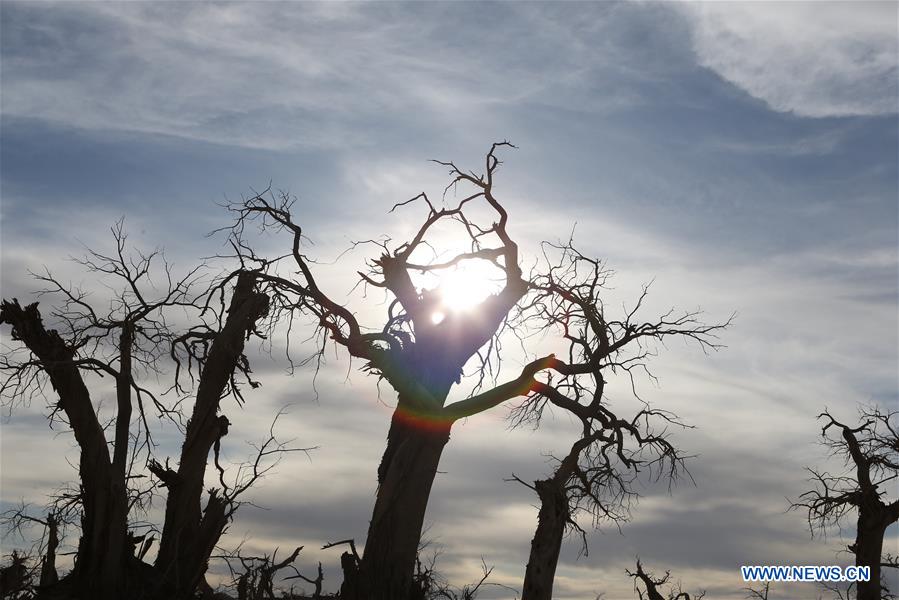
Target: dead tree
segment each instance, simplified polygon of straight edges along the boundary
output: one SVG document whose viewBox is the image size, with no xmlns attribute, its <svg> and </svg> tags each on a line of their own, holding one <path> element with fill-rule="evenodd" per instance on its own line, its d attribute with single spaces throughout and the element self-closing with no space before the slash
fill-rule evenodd
<svg viewBox="0 0 899 600">
<path fill-rule="evenodd" d="M 379 248 L 379 255 L 368 263 L 368 271 L 359 273 L 365 289 L 385 293 L 386 316 L 375 326 L 365 326 L 350 309 L 321 287 L 315 262 L 304 253 L 305 232 L 292 211 L 294 200 L 288 195 L 265 192 L 230 206 L 236 218 L 230 238 L 241 260 L 259 270 L 259 280 L 272 300 L 273 316 L 293 319 L 298 312 L 311 317 L 318 330 L 318 357 L 322 358 L 325 344 L 332 341 L 363 362 L 365 369 L 387 382 L 396 392 L 397 400 L 378 474 L 378 489 L 363 554 L 354 581 L 344 583 L 359 598 L 370 600 L 405 600 L 409 594 L 425 512 L 441 455 L 455 420 L 478 414 L 510 399 L 543 391 L 550 372 L 566 375 L 592 372 L 598 366 L 592 362 L 572 364 L 550 355 L 526 363 L 517 377 L 486 390 L 486 381 L 500 354 L 500 335 L 508 329 L 513 311 L 531 292 L 541 293 L 521 270 L 518 244 L 510 233 L 508 212 L 496 194 L 494 178 L 500 163 L 496 152 L 512 145 L 506 142 L 494 144 L 487 154 L 483 172 L 464 171 L 451 162 L 438 163 L 449 168 L 451 180 L 444 193 L 444 204 L 438 206 L 424 193 L 394 206 L 394 210 L 421 203 L 428 211 L 421 226 L 402 244 L 386 239 L 357 243 Z M 438 276 L 471 261 L 489 265 L 501 281 L 501 289 L 470 310 L 456 312 L 444 309 L 439 289 L 422 281 L 423 276 Z M 260 229 L 265 233 L 288 235 L 289 251 L 278 259 L 255 254 L 249 232 Z M 476 393 L 447 405 L 450 392 L 463 376 L 463 369 L 470 360 L 475 364 Z M 433 246 L 435 228 L 455 225 L 465 250 L 442 252 Z M 631 331 L 617 343 L 624 344 L 647 335 L 647 331 Z M 610 345 L 592 359 L 599 362 L 618 350 L 619 345 Z M 462 199 L 446 204 L 446 191 L 453 189 Z"/>
<path fill-rule="evenodd" d="M 149 469 L 170 493 L 154 579 L 164 597 L 181 598 L 191 594 L 225 525 L 229 509 L 214 489 L 201 509 L 204 474 L 209 452 L 227 431 L 227 419 L 218 413 L 222 397 L 239 391 L 234 375 L 250 371 L 243 353 L 244 344 L 268 309 L 268 298 L 258 290 L 253 272 L 240 271 L 199 293 L 201 268 L 193 269 L 180 279 L 174 278 L 168 264 L 155 272 L 160 253 L 126 255 L 126 238 L 121 221 L 112 229 L 116 250 L 108 256 L 94 251 L 78 263 L 114 290 L 106 311 L 100 311 L 101 302 L 91 302 L 88 294 L 65 284 L 48 273 L 37 278 L 49 287 L 40 295 L 56 295 L 62 302 L 51 314 L 53 325 L 46 325 L 36 302 L 22 307 L 16 299 L 2 302 L 0 323 L 11 325 L 11 339 L 17 343 L 0 365 L 7 375 L 0 391 L 10 405 L 46 392 L 51 408 L 50 421 L 61 421 L 72 431 L 80 449 L 78 490 L 74 498 L 81 510 L 81 534 L 73 571 L 66 579 L 76 597 L 104 600 L 117 600 L 148 583 L 138 574 L 146 572 L 140 561 L 150 541 L 135 549 L 136 538 L 129 530 L 129 515 L 148 500 L 154 489 L 136 487 L 154 445 L 147 413 L 153 410 L 178 424 L 180 413 L 142 383 L 145 377 L 161 373 L 161 361 L 171 354 L 180 372 L 181 360 L 196 381 L 196 397 L 177 472 L 151 460 Z M 116 393 L 115 416 L 107 429 L 88 384 L 98 393 L 110 388 Z M 166 320 L 173 311 L 195 320 L 188 333 L 178 336 Z M 231 300 L 226 309 L 224 299 L 232 284 Z M 176 380 L 176 390 L 187 393 Z M 165 283 L 157 288 L 154 279 Z"/>
<path fill-rule="evenodd" d="M 766 582 L 757 589 L 750 586 L 742 589 L 747 593 L 746 598 L 752 600 L 769 600 L 770 586 L 770 582 Z"/>
<path fill-rule="evenodd" d="M 657 578 L 651 573 L 644 572 L 641 562 L 637 558 L 636 569 L 635 573 L 626 569 L 627 574 L 634 579 L 634 590 L 638 595 L 639 600 L 692 600 L 700 600 L 705 597 L 705 592 L 701 592 L 696 595 L 691 596 L 688 592 L 684 592 L 679 584 L 675 586 L 668 584 L 670 577 L 670 571 L 666 571 L 665 575 L 661 578 Z M 663 586 L 669 586 L 666 596 L 663 593 Z M 642 582 L 642 590 L 640 585 Z"/>
<path fill-rule="evenodd" d="M 34 560 L 29 555 L 20 553 L 15 550 L 10 554 L 10 564 L 0 567 L 0 600 L 31 600 L 34 596 L 34 579 L 37 568 L 33 566 Z"/>
<path fill-rule="evenodd" d="M 577 521 L 578 512 L 589 512 L 595 522 L 607 520 L 617 524 L 627 518 L 631 500 L 636 494 L 632 489 L 632 483 L 640 469 L 650 463 L 669 472 L 670 476 L 675 477 L 682 458 L 675 448 L 663 436 L 651 432 L 648 428 L 651 417 L 661 414 L 663 419 L 670 420 L 669 416 L 646 408 L 630 421 L 611 416 L 607 425 L 589 422 L 585 423 L 583 436 L 573 444 L 568 454 L 557 462 L 557 467 L 551 476 L 527 485 L 535 492 L 540 501 L 537 526 L 531 544 L 522 591 L 522 600 L 551 600 L 555 573 L 564 536 L 567 530 L 579 531 L 586 549 L 586 533 Z M 654 455 L 647 460 L 640 457 Z"/>
<path fill-rule="evenodd" d="M 291 565 L 291 568 L 295 574 L 284 578 L 285 581 L 295 579 L 299 579 L 313 585 L 312 600 L 320 600 L 324 597 L 322 592 L 322 588 L 324 580 L 324 576 L 321 562 L 319 562 L 317 566 L 317 574 L 314 579 L 301 574 L 295 566 Z"/>
<path fill-rule="evenodd" d="M 451 586 L 437 569 L 436 564 L 440 554 L 434 553 L 428 561 L 422 561 L 420 557 L 416 562 L 416 567 L 413 579 L 413 589 L 410 597 L 414 600 L 475 600 L 482 591 L 488 587 L 500 588 L 513 594 L 516 599 L 518 598 L 517 590 L 501 584 L 488 581 L 494 570 L 494 566 L 488 567 L 485 561 L 481 560 L 482 573 L 478 581 L 458 588 Z"/>
<path fill-rule="evenodd" d="M 57 583 L 58 577 L 56 566 L 56 556 L 60 541 L 60 527 L 68 524 L 68 512 L 56 506 L 50 509 L 44 519 L 30 515 L 24 503 L 21 507 L 5 511 L 0 517 L 0 524 L 6 525 L 7 533 L 17 533 L 24 539 L 23 529 L 30 525 L 41 525 L 44 532 L 36 548 L 37 554 L 41 555 L 38 587 L 48 587 Z"/>
<path fill-rule="evenodd" d="M 595 523 L 606 520 L 617 524 L 628 517 L 630 502 L 637 497 L 632 484 L 642 470 L 655 479 L 664 477 L 673 483 L 682 469 L 683 456 L 667 439 L 667 426 L 680 424 L 673 414 L 644 406 L 627 420 L 614 413 L 604 394 L 608 380 L 620 373 L 635 395 L 634 372 L 644 371 L 651 377 L 646 361 L 663 342 L 675 337 L 694 341 L 704 350 L 717 348 L 716 333 L 729 324 L 707 325 L 700 322 L 698 313 L 676 314 L 671 310 L 653 322 L 639 322 L 637 315 L 649 291 L 646 286 L 632 309 L 617 320 L 606 312 L 601 296 L 610 273 L 601 262 L 579 253 L 570 243 L 544 245 L 545 271 L 531 276 L 531 292 L 515 320 L 516 327 L 534 333 L 554 333 L 566 344 L 567 367 L 556 370 L 556 378 L 536 383 L 527 399 L 512 411 L 513 425 L 538 424 L 546 406 L 552 406 L 573 415 L 581 425 L 581 432 L 565 457 L 557 460 L 554 474 L 529 486 L 540 499 L 538 523 L 532 543 L 523 586 L 522 600 L 551 600 L 553 581 L 564 533 L 569 529 L 580 531 L 586 548 L 586 535 L 576 521 L 578 513 L 587 512 Z"/>
<path fill-rule="evenodd" d="M 256 331 L 256 322 L 267 313 L 269 301 L 266 295 L 256 290 L 255 273 L 241 270 L 237 276 L 226 319 L 218 332 L 205 327 L 194 329 L 176 340 L 190 360 L 196 361 L 199 371 L 195 403 L 186 429 L 177 472 L 152 460 L 148 466 L 168 490 L 164 523 L 159 550 L 155 564 L 180 593 L 185 594 L 195 589 L 206 570 L 209 558 L 233 512 L 236 494 L 229 496 L 223 480 L 220 493 L 210 490 L 205 507 L 202 507 L 203 486 L 210 452 L 215 446 L 217 459 L 220 440 L 228 431 L 229 421 L 220 411 L 220 403 L 227 390 L 239 390 L 233 378 L 236 370 L 250 371 L 243 352 L 246 339 Z"/>
<path fill-rule="evenodd" d="M 240 549 L 228 555 L 218 556 L 225 561 L 234 578 L 234 586 L 238 600 L 275 600 L 276 596 L 275 586 L 275 579 L 278 573 L 292 565 L 299 555 L 303 547 L 301 545 L 281 561 L 277 560 L 277 548 L 271 555 L 257 556 L 243 556 Z M 317 597 L 320 597 L 322 578 L 317 581 Z M 304 577 L 294 567 L 297 577 L 309 581 Z M 318 573 L 321 577 L 321 568 Z"/>
<path fill-rule="evenodd" d="M 899 519 L 899 499 L 889 500 L 882 485 L 899 477 L 899 411 L 885 412 L 875 407 L 860 409 L 859 426 L 853 427 L 836 420 L 827 410 L 817 417 L 824 422 L 821 432 L 823 444 L 829 449 L 831 456 L 843 461 L 845 472 L 834 474 L 809 467 L 815 489 L 803 493 L 791 508 L 806 510 L 810 530 L 825 532 L 829 527 L 838 526 L 854 512 L 856 519 L 856 539 L 847 549 L 855 556 L 855 565 L 870 567 L 870 580 L 856 583 L 856 596 L 858 600 L 880 600 L 889 593 L 881 579 L 881 567 L 896 568 L 896 563 L 891 556 L 883 554 L 883 541 L 885 530 Z"/>
</svg>

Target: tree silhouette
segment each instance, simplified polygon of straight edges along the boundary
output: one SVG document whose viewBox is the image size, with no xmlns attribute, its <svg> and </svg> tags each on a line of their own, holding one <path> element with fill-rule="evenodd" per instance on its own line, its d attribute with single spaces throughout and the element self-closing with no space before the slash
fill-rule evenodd
<svg viewBox="0 0 899 600">
<path fill-rule="evenodd" d="M 364 369 L 389 383 L 398 396 L 378 474 L 379 485 L 364 550 L 354 578 L 349 571 L 343 588 L 362 598 L 395 600 L 408 597 L 428 498 L 442 452 L 454 422 L 489 409 L 512 398 L 529 395 L 534 403 L 550 397 L 572 409 L 572 401 L 562 399 L 570 382 L 582 376 L 601 378 L 600 370 L 611 368 L 634 369 L 641 361 L 625 362 L 618 359 L 623 347 L 671 335 L 688 336 L 707 344 L 707 336 L 719 326 L 701 326 L 690 313 L 680 318 L 665 317 L 654 324 L 637 324 L 630 321 L 605 323 L 600 305 L 586 313 L 590 349 L 572 345 L 568 362 L 549 354 L 525 364 L 518 376 L 486 390 L 488 375 L 501 359 L 501 334 L 521 334 L 537 322 L 537 329 L 561 326 L 564 312 L 554 312 L 556 304 L 579 306 L 573 294 L 585 294 L 590 282 L 563 283 L 551 269 L 550 275 L 525 276 L 520 265 L 519 247 L 509 231 L 509 214 L 495 192 L 495 175 L 501 163 L 496 152 L 513 145 L 503 142 L 491 145 L 482 172 L 464 171 L 452 162 L 434 161 L 449 168 L 451 180 L 445 191 L 464 189 L 461 200 L 439 207 L 424 192 L 393 207 L 392 211 L 420 202 L 428 210 L 422 224 L 407 241 L 371 240 L 356 244 L 378 247 L 379 255 L 368 263 L 368 271 L 359 273 L 364 287 L 383 291 L 387 297 L 385 319 L 373 327 L 361 323 L 355 312 L 335 299 L 318 282 L 314 260 L 304 253 L 304 229 L 294 218 L 292 196 L 267 191 L 228 206 L 236 216 L 230 240 L 241 262 L 256 271 L 263 291 L 272 298 L 272 318 L 293 319 L 298 312 L 312 317 L 318 328 L 318 359 L 331 341 L 364 362 Z M 503 281 L 501 289 L 467 312 L 442 311 L 440 290 L 421 283 L 420 276 L 443 274 L 463 263 L 489 264 Z M 282 257 L 268 258 L 255 253 L 251 230 L 274 235 L 285 232 L 290 239 L 290 251 Z M 467 250 L 441 253 L 432 243 L 431 233 L 441 225 L 455 225 Z M 464 366 L 474 360 L 476 389 L 468 398 L 446 404 L 450 391 L 462 379 Z M 594 405 L 576 410 L 591 411 L 588 438 L 608 416 L 598 399 Z M 612 416 L 608 425 L 630 435 L 642 433 Z M 551 373 L 563 378 L 563 389 L 553 387 Z M 583 304 L 598 298 L 582 295 Z M 603 442 L 599 436 L 584 446 Z M 643 440 L 649 445 L 658 444 L 654 438 Z"/>
<path fill-rule="evenodd" d="M 55 507 L 48 511 L 44 519 L 29 514 L 28 507 L 23 503 L 21 507 L 7 510 L 0 517 L 0 522 L 7 527 L 8 533 L 17 533 L 24 539 L 24 529 L 34 525 L 42 526 L 44 533 L 34 550 L 41 556 L 38 582 L 38 586 L 43 587 L 53 586 L 59 580 L 56 565 L 56 558 L 60 540 L 60 528 L 68 525 L 72 516 L 71 512 L 59 507 Z M 5 593 L 5 589 L 0 585 L 0 593 Z"/>
<path fill-rule="evenodd" d="M 631 417 L 623 420 L 612 409 L 605 395 L 607 380 L 616 374 L 625 375 L 634 391 L 634 372 L 642 371 L 652 376 L 645 361 L 654 354 L 654 347 L 672 336 L 695 341 L 705 350 L 717 348 L 715 334 L 729 324 L 705 325 L 698 320 L 698 312 L 677 314 L 672 310 L 652 322 L 639 322 L 637 315 L 647 295 L 648 287 L 620 320 L 607 313 L 601 295 L 610 274 L 602 263 L 579 252 L 569 243 L 544 245 L 545 272 L 531 277 L 529 298 L 515 324 L 535 332 L 554 331 L 567 343 L 567 368 L 557 371 L 555 380 L 537 383 L 528 398 L 513 411 L 513 424 L 538 423 L 547 404 L 572 414 L 581 426 L 581 433 L 565 457 L 557 460 L 553 475 L 530 486 L 541 500 L 537 528 L 533 537 L 521 600 L 549 600 L 552 596 L 553 580 L 565 529 L 572 528 L 584 534 L 576 519 L 579 512 L 587 512 L 596 523 L 604 519 L 617 523 L 627 518 L 631 501 L 636 497 L 632 484 L 641 470 L 649 471 L 651 477 L 675 480 L 682 468 L 683 456 L 668 440 L 667 426 L 681 424 L 673 414 L 644 406 Z"/>
<path fill-rule="evenodd" d="M 199 266 L 177 279 L 158 251 L 128 256 L 122 222 L 112 228 L 116 250 L 108 255 L 93 251 L 77 262 L 112 290 L 111 298 L 93 302 L 87 293 L 63 283 L 48 272 L 37 277 L 48 287 L 39 294 L 62 299 L 50 315 L 52 325 L 46 325 L 36 302 L 23 307 L 16 299 L 2 302 L 0 323 L 10 325 L 14 346 L 0 361 L 6 377 L 0 390 L 10 406 L 36 395 L 49 398 L 51 422 L 61 422 L 72 431 L 80 449 L 78 488 L 67 496 L 68 505 L 80 508 L 80 539 L 72 572 L 58 583 L 76 597 L 106 600 L 135 597 L 184 598 L 191 596 L 203 577 L 212 550 L 238 505 L 246 485 L 210 490 L 203 505 L 203 484 L 210 452 L 227 432 L 229 421 L 220 411 L 221 400 L 231 394 L 241 399 L 240 374 L 253 385 L 243 347 L 268 309 L 268 297 L 257 289 L 256 274 L 245 270 L 205 283 Z M 195 394 L 176 470 L 156 461 L 148 414 L 152 410 L 181 428 L 181 401 Z M 153 568 L 142 561 L 155 537 L 136 535 L 130 529 L 130 517 L 142 510 L 162 486 L 168 495 L 157 557 Z M 144 384 L 146 378 L 164 374 L 164 363 L 174 365 L 174 383 L 169 396 L 179 396 L 173 403 Z M 107 424 L 96 397 L 111 388 L 115 395 L 115 417 Z M 180 334 L 170 320 L 188 320 L 187 330 Z M 266 450 L 285 449 L 283 445 L 269 444 Z"/>
<path fill-rule="evenodd" d="M 770 582 L 766 582 L 757 589 L 751 586 L 742 589 L 746 592 L 746 598 L 750 600 L 769 600 L 770 588 Z"/>
<path fill-rule="evenodd" d="M 657 578 L 651 573 L 645 572 L 639 559 L 637 559 L 635 573 L 628 570 L 625 572 L 634 579 L 634 589 L 637 593 L 640 600 L 700 600 L 706 596 L 704 591 L 692 596 L 688 592 L 684 592 L 681 588 L 680 584 L 674 586 L 668 583 L 670 578 L 670 571 L 666 571 L 665 575 L 661 578 Z M 668 586 L 667 594 L 663 593 L 663 586 Z"/>
<path fill-rule="evenodd" d="M 378 473 L 378 491 L 362 558 L 358 568 L 358 582 L 348 585 L 362 598 L 397 600 L 409 593 L 426 506 L 443 447 L 447 443 L 453 423 L 529 391 L 537 371 L 562 364 L 551 357 L 531 362 L 516 379 L 445 407 L 450 389 L 461 379 L 463 366 L 497 335 L 511 310 L 529 289 L 519 265 L 518 247 L 507 230 L 508 214 L 493 192 L 493 176 L 500 163 L 495 152 L 509 143 L 494 144 L 486 158 L 486 173 L 478 176 L 463 172 L 450 162 L 452 184 L 470 184 L 474 191 L 451 208 L 437 208 L 424 192 L 393 209 L 419 201 L 429 208 L 425 221 L 410 240 L 391 249 L 388 241 L 377 242 L 383 253 L 369 263 L 370 272 L 360 274 L 365 284 L 385 291 L 391 295 L 385 322 L 373 329 L 363 328 L 354 313 L 327 294 L 315 278 L 312 262 L 302 253 L 303 230 L 291 214 L 293 200 L 288 196 L 257 195 L 231 207 L 236 216 L 231 242 L 244 264 L 252 265 L 265 292 L 272 298 L 273 310 L 289 317 L 295 310 L 313 316 L 320 328 L 320 356 L 328 339 L 347 349 L 351 356 L 365 360 L 365 368 L 387 381 L 396 390 L 398 399 Z M 435 291 L 417 289 L 412 274 L 434 273 L 449 270 L 464 261 L 486 261 L 504 274 L 503 290 L 483 301 L 476 309 L 466 313 L 449 313 L 440 321 L 434 318 L 441 300 Z M 427 236 L 435 225 L 455 221 L 466 234 L 471 249 L 444 260 L 415 262 L 430 246 Z M 285 231 L 292 237 L 290 255 L 275 260 L 258 257 L 244 234 L 253 223 L 263 230 Z M 485 202 L 496 220 L 491 224 L 482 224 L 470 219 L 466 211 L 477 201 Z M 298 271 L 296 278 L 280 275 L 279 266 L 286 257 Z"/>
<path fill-rule="evenodd" d="M 848 548 L 855 556 L 855 565 L 870 567 L 870 581 L 857 583 L 856 596 L 858 600 L 880 600 L 889 593 L 881 581 L 881 567 L 895 568 L 899 565 L 893 556 L 883 556 L 883 541 L 885 530 L 899 519 L 899 499 L 888 500 L 883 484 L 895 480 L 899 475 L 899 411 L 885 412 L 876 407 L 861 408 L 857 428 L 840 422 L 826 410 L 817 417 L 824 422 L 821 432 L 823 443 L 834 457 L 841 460 L 847 469 L 843 473 L 833 474 L 817 469 L 809 468 L 815 488 L 801 495 L 791 508 L 806 510 L 811 533 L 839 525 L 854 512 L 856 516 L 856 539 Z"/>
</svg>

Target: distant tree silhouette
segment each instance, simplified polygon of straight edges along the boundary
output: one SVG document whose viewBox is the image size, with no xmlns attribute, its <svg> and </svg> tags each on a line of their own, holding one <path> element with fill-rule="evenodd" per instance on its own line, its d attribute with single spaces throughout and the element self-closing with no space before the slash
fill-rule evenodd
<svg viewBox="0 0 899 600">
<path fill-rule="evenodd" d="M 355 575 L 348 571 L 344 595 L 374 600 L 406 600 L 409 596 L 425 512 L 443 448 L 449 439 L 452 424 L 516 397 L 529 396 L 534 400 L 565 395 L 552 385 L 552 377 L 596 376 L 602 368 L 613 366 L 624 345 L 675 334 L 701 339 L 715 328 L 697 328 L 691 320 L 660 321 L 655 327 L 626 323 L 617 338 L 611 338 L 607 323 L 596 322 L 596 346 L 564 361 L 549 353 L 526 364 L 517 377 L 488 389 L 485 382 L 501 357 L 501 335 L 506 332 L 523 334 L 524 322 L 514 322 L 520 307 L 570 303 L 571 289 L 549 285 L 549 279 L 525 276 L 520 265 L 519 247 L 509 231 L 509 214 L 495 192 L 495 176 L 500 163 L 497 152 L 512 145 L 503 141 L 490 147 L 482 173 L 462 170 L 452 162 L 434 161 L 449 168 L 451 180 L 438 207 L 425 192 L 394 206 L 392 210 L 422 202 L 427 210 L 421 226 L 403 243 L 394 244 L 389 240 L 371 240 L 357 244 L 378 247 L 379 255 L 368 263 L 368 271 L 359 273 L 363 286 L 386 293 L 386 314 L 382 322 L 369 327 L 321 285 L 314 260 L 304 253 L 304 229 L 295 219 L 293 197 L 267 191 L 229 206 L 236 216 L 230 239 L 241 261 L 256 271 L 263 291 L 271 297 L 273 317 L 291 319 L 298 313 L 310 315 L 319 329 L 317 357 L 321 358 L 329 340 L 344 348 L 353 357 L 363 360 L 365 369 L 391 384 L 398 397 L 378 475 L 379 485 L 364 550 Z M 502 288 L 468 312 L 442 311 L 440 292 L 415 281 L 418 276 L 439 274 L 471 260 L 491 265 L 502 278 Z M 250 231 L 288 234 L 289 250 L 283 257 L 269 258 L 256 253 Z M 432 233 L 439 225 L 456 225 L 467 250 L 447 254 L 435 247 Z M 450 391 L 460 381 L 468 361 L 475 363 L 475 392 L 466 399 L 446 404 Z M 589 437 L 606 416 L 601 408 L 593 405 Z M 462 199 L 445 205 L 446 191 L 463 187 Z M 550 325 L 558 325 L 557 316 L 536 313 L 532 319 L 547 318 Z M 635 427 L 621 427 L 620 433 L 644 435 Z M 589 319 L 603 319 L 601 308 L 590 312 Z M 532 294 L 540 298 L 537 305 L 528 299 Z"/>
<path fill-rule="evenodd" d="M 495 567 L 488 567 L 482 558 L 482 574 L 477 582 L 463 586 L 457 589 L 453 588 L 437 570 L 436 565 L 439 554 L 435 553 L 429 561 L 417 560 L 410 597 L 414 600 L 475 600 L 483 589 L 489 587 L 500 588 L 515 593 L 517 599 L 517 591 L 504 585 L 488 581 Z"/>
<path fill-rule="evenodd" d="M 269 299 L 258 289 L 256 274 L 243 270 L 204 284 L 200 266 L 177 279 L 158 252 L 128 256 L 122 222 L 112 228 L 116 249 L 108 255 L 92 251 L 78 263 L 112 290 L 111 298 L 93 303 L 88 294 L 47 273 L 36 277 L 47 286 L 40 296 L 61 298 L 46 324 L 36 302 L 22 307 L 16 299 L 2 301 L 0 323 L 9 325 L 14 346 L 0 360 L 0 367 L 7 374 L 0 390 L 9 407 L 36 395 L 46 395 L 51 406 L 50 420 L 71 428 L 80 450 L 78 487 L 67 495 L 69 503 L 79 508 L 81 535 L 72 572 L 59 582 L 72 596 L 92 600 L 117 600 L 127 597 L 190 598 L 204 576 L 211 552 L 239 503 L 238 497 L 266 469 L 256 460 L 237 484 L 209 490 L 203 506 L 203 486 L 210 451 L 215 449 L 216 462 L 221 439 L 228 432 L 229 420 L 220 413 L 221 400 L 231 394 L 241 400 L 240 375 L 254 387 L 244 349 L 247 339 L 257 334 L 257 324 L 268 311 Z M 181 428 L 182 400 L 194 396 L 177 468 L 156 461 L 148 419 L 152 410 Z M 169 493 L 155 566 L 142 562 L 155 536 L 133 534 L 130 517 L 142 510 L 161 487 Z M 165 375 L 165 364 L 173 366 L 172 403 L 143 382 L 147 376 Z M 108 390 L 115 393 L 115 415 L 109 423 L 98 408 L 98 396 Z M 259 452 L 262 459 L 287 448 L 271 439 Z M 182 333 L 171 322 L 187 319 L 188 324 Z M 48 572 L 40 577 L 44 583 L 56 575 Z"/>
<path fill-rule="evenodd" d="M 34 597 L 33 590 L 33 581 L 36 569 L 33 565 L 29 567 L 29 562 L 33 562 L 29 556 L 15 550 L 11 553 L 9 564 L 0 568 L 0 597 L 4 600 L 30 600 Z"/>
<path fill-rule="evenodd" d="M 856 583 L 856 600 L 880 600 L 891 596 L 881 580 L 881 567 L 898 568 L 899 564 L 894 556 L 883 554 L 883 541 L 885 530 L 899 519 L 899 498 L 890 500 L 883 485 L 899 478 L 899 411 L 885 412 L 875 406 L 860 409 L 859 425 L 855 427 L 840 422 L 826 410 L 817 417 L 824 422 L 821 432 L 823 443 L 830 451 L 832 456 L 842 461 L 846 468 L 844 472 L 837 474 L 809 467 L 815 488 L 801 495 L 791 508 L 806 510 L 810 531 L 826 531 L 829 527 L 838 526 L 854 512 L 856 518 L 856 539 L 847 549 L 855 555 L 855 565 L 870 567 L 870 581 Z M 896 489 L 895 482 L 890 487 Z"/>
<path fill-rule="evenodd" d="M 638 596 L 639 600 L 700 600 L 706 596 L 704 591 L 692 596 L 682 590 L 680 584 L 676 586 L 669 584 L 670 571 L 666 571 L 663 577 L 657 578 L 651 573 L 647 573 L 638 558 L 636 565 L 636 571 L 632 572 L 626 569 L 627 574 L 634 579 L 634 589 Z M 666 594 L 664 589 L 666 585 L 668 589 Z"/>
<path fill-rule="evenodd" d="M 0 524 L 6 526 L 8 533 L 16 532 L 24 539 L 23 529 L 33 525 L 42 526 L 44 533 L 34 550 L 41 555 L 38 582 L 38 586 L 43 587 L 53 586 L 59 580 L 56 565 L 56 556 L 60 541 L 60 528 L 70 524 L 73 517 L 72 511 L 66 509 L 65 505 L 58 505 L 49 510 L 44 519 L 30 515 L 24 503 L 21 507 L 5 511 L 0 517 Z M 0 585 L 0 594 L 5 594 L 5 588 Z"/>
<path fill-rule="evenodd" d="M 569 242 L 565 244 L 544 244 L 545 271 L 530 278 L 530 293 L 515 324 L 532 332 L 554 332 L 566 340 L 568 364 L 556 370 L 555 380 L 534 384 L 530 396 L 512 412 L 514 425 L 537 424 L 548 404 L 573 415 L 581 425 L 581 433 L 564 458 L 557 459 L 554 474 L 529 486 L 540 499 L 538 523 L 532 543 L 522 591 L 522 600 L 551 600 L 553 581 L 564 534 L 568 528 L 580 531 L 586 544 L 585 533 L 577 523 L 577 513 L 586 512 L 597 523 L 603 519 L 617 523 L 627 518 L 630 501 L 636 497 L 632 483 L 642 470 L 650 471 L 650 477 L 676 480 L 682 467 L 683 455 L 668 441 L 667 426 L 681 424 L 673 414 L 645 406 L 624 420 L 616 414 L 605 397 L 607 377 L 622 373 L 634 387 L 633 372 L 643 371 L 651 376 L 646 362 L 654 353 L 654 346 L 674 337 L 693 340 L 705 350 L 717 348 L 715 334 L 729 324 L 705 325 L 698 320 L 698 313 L 675 314 L 672 310 L 653 322 L 639 322 L 636 317 L 647 295 L 648 287 L 620 320 L 607 313 L 600 296 L 610 274 L 603 264 L 578 252 Z"/>
<path fill-rule="evenodd" d="M 218 556 L 225 560 L 234 579 L 234 586 L 237 596 L 237 600 L 276 600 L 275 579 L 279 572 L 289 567 L 293 568 L 293 564 L 304 547 L 300 546 L 282 560 L 278 561 L 276 549 L 271 555 L 257 556 L 245 556 L 239 550 L 229 555 Z M 321 578 L 317 582 L 317 592 L 314 598 L 320 598 L 321 586 Z M 294 569 L 298 576 L 302 577 L 295 568 Z M 321 568 L 319 573 L 321 577 Z"/>
<path fill-rule="evenodd" d="M 770 586 L 770 582 L 766 582 L 757 589 L 751 586 L 742 589 L 746 592 L 746 598 L 752 600 L 769 600 Z"/>
</svg>

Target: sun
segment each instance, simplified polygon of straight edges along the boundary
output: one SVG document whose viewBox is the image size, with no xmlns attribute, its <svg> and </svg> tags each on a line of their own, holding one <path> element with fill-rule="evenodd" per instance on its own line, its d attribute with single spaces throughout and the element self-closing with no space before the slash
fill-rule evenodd
<svg viewBox="0 0 899 600">
<path fill-rule="evenodd" d="M 440 273 L 436 290 L 440 299 L 439 307 L 432 313 L 432 321 L 437 324 L 444 320 L 448 314 L 470 311 L 482 302 L 489 296 L 498 292 L 502 289 L 503 281 L 502 272 L 496 267 L 482 260 L 467 260 Z"/>
</svg>

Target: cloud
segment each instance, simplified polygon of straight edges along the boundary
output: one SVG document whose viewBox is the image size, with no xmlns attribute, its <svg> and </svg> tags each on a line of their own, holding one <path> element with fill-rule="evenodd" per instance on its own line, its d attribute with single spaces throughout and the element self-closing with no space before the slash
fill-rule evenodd
<svg viewBox="0 0 899 600">
<path fill-rule="evenodd" d="M 486 118 L 505 120 L 509 107 L 560 108 L 596 114 L 612 113 L 653 102 L 652 87 L 668 80 L 672 56 L 684 64 L 685 53 L 680 22 L 667 34 L 654 27 L 655 10 L 640 6 L 590 6 L 585 19 L 563 6 L 484 3 L 474 8 L 450 3 L 364 5 L 231 3 L 173 5 L 69 3 L 54 4 L 52 12 L 23 3 L 4 5 L 3 61 L 5 84 L 3 91 L 5 116 L 39 119 L 78 128 L 160 135 L 261 149 L 369 147 L 388 133 L 409 138 L 439 125 L 446 137 L 458 137 Z"/>
<path fill-rule="evenodd" d="M 42 10 L 39 24 L 32 21 L 34 8 L 24 5 L 5 6 L 4 77 L 16 86 L 4 86 L 4 113 L 8 116 L 39 118 L 82 128 L 159 134 L 255 148 L 366 146 L 393 121 L 409 128 L 434 122 L 461 123 L 479 110 L 539 93 L 565 77 L 573 68 L 567 40 L 554 36 L 534 40 L 514 9 L 505 10 L 488 40 L 480 37 L 470 12 L 448 4 L 419 7 L 311 4 L 170 5 L 162 9 L 148 5 L 57 5 L 52 17 Z M 497 7 L 479 7 L 480 17 L 493 18 Z M 530 46 L 536 42 L 546 51 L 535 53 Z M 482 53 L 489 52 L 494 58 L 485 64 Z"/>
<path fill-rule="evenodd" d="M 897 112 L 897 5 L 889 2 L 769 2 L 733 3 L 731 2 L 682 3 L 679 7 L 693 23 L 693 46 L 699 63 L 776 110 L 807 117 L 831 117 L 890 114 Z"/>
</svg>

